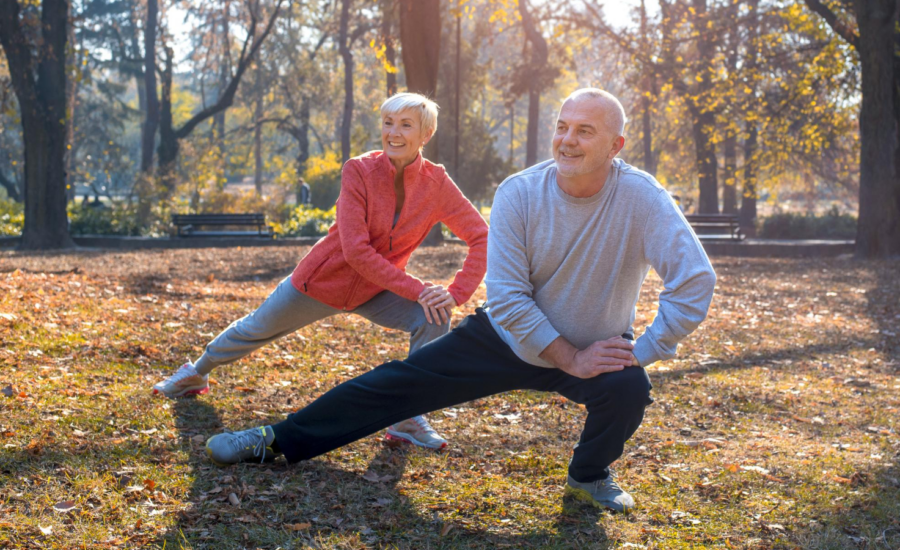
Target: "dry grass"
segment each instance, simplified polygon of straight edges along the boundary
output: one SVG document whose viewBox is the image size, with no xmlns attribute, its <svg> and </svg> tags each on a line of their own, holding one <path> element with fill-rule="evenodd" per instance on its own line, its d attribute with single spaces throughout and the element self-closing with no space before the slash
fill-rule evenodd
<svg viewBox="0 0 900 550">
<path fill-rule="evenodd" d="M 376 435 L 304 464 L 215 468 L 206 462 L 201 443 L 210 433 L 276 421 L 346 378 L 405 352 L 405 337 L 348 315 L 309 328 L 218 372 L 210 395 L 172 402 L 150 396 L 148 387 L 189 356 L 193 358 L 219 329 L 256 306 L 306 250 L 261 248 L 26 255 L 0 251 L 0 388 L 8 388 L 0 398 L 0 547 L 19 548 L 521 548 L 900 548 L 900 304 L 900 263 L 860 263 L 847 259 L 789 261 L 718 259 L 719 288 L 709 320 L 683 345 L 679 359 L 651 367 L 656 402 L 617 466 L 621 483 L 634 494 L 640 507 L 630 515 L 600 513 L 561 498 L 566 465 L 583 419 L 583 409 L 552 394 L 517 391 L 432 414 L 435 426 L 453 441 L 446 454 L 386 447 Z M 409 271 L 445 282 L 459 266 L 463 250 L 451 246 L 417 253 Z M 638 307 L 637 332 L 651 319 L 660 281 L 651 276 Z"/>
</svg>

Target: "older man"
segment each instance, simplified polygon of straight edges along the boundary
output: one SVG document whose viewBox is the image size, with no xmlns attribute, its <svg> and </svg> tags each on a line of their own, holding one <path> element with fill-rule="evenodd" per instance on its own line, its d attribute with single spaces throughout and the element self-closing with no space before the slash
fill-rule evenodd
<svg viewBox="0 0 900 550">
<path fill-rule="evenodd" d="M 289 462 L 306 460 L 357 440 L 399 420 L 498 393 L 518 389 L 553 391 L 587 407 L 587 419 L 569 466 L 566 491 L 595 505 L 626 512 L 635 500 L 617 484 L 609 469 L 642 421 L 652 387 L 644 367 L 675 355 L 677 343 L 695 329 L 706 316 L 715 284 L 715 274 L 700 244 L 667 192 L 650 176 L 615 158 L 624 145 L 624 110 L 616 98 L 598 89 L 581 89 L 569 96 L 560 107 L 553 143 L 553 159 L 509 177 L 497 190 L 492 210 L 488 249 L 487 306 L 464 320 L 455 330 L 412 353 L 405 361 L 391 361 L 338 386 L 279 424 L 211 437 L 206 452 L 218 465 L 265 459 L 283 453 Z M 632 327 L 640 286 L 652 266 L 665 282 L 655 320 L 633 344 Z"/>
</svg>

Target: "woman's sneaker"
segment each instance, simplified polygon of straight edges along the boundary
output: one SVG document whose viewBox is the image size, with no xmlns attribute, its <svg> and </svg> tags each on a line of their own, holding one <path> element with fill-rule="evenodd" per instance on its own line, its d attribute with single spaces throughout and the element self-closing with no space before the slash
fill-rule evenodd
<svg viewBox="0 0 900 550">
<path fill-rule="evenodd" d="M 200 375 L 195 369 L 194 365 L 189 362 L 180 367 L 174 374 L 167 379 L 158 383 L 153 386 L 153 395 L 162 394 L 167 397 L 172 398 L 193 395 L 206 394 L 209 390 L 208 375 Z"/>
<path fill-rule="evenodd" d="M 417 416 L 412 418 L 398 423 L 391 426 L 387 429 L 386 439 L 391 440 L 400 441 L 427 448 L 434 449 L 441 449 L 447 446 L 448 442 L 434 430 L 423 416 Z"/>
</svg>

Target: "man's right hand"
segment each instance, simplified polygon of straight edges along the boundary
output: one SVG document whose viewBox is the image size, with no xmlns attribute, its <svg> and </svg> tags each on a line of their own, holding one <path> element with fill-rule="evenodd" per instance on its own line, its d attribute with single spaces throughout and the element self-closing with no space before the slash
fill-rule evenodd
<svg viewBox="0 0 900 550">
<path fill-rule="evenodd" d="M 632 365 L 634 358 L 632 351 L 634 347 L 632 342 L 620 336 L 616 336 L 607 340 L 595 342 L 583 350 L 578 350 L 562 337 L 557 338 L 540 356 L 561 370 L 573 376 L 584 379 L 594 377 L 604 373 L 618 371 Z"/>
</svg>

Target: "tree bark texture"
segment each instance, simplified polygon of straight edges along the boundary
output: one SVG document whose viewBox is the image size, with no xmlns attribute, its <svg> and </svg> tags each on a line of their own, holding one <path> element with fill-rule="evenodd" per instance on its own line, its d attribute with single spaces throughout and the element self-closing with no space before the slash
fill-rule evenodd
<svg viewBox="0 0 900 550">
<path fill-rule="evenodd" d="M 549 58 L 549 49 L 546 41 L 528 9 L 527 0 L 519 0 L 518 9 L 522 18 L 523 28 L 527 39 L 531 46 L 530 72 L 535 76 L 529 80 L 529 102 L 526 145 L 526 167 L 533 166 L 537 162 L 540 103 L 542 80 L 539 76 L 544 70 Z"/>
<path fill-rule="evenodd" d="M 400 0 L 400 27 L 401 51 L 408 91 L 422 94 L 431 98 L 435 98 L 439 65 L 441 28 L 441 11 L 440 0 Z M 425 147 L 424 156 L 434 162 L 438 162 L 438 138 L 436 134 Z"/>
<path fill-rule="evenodd" d="M 702 79 L 698 84 L 695 92 L 688 100 L 692 119 L 699 184 L 698 212 L 703 214 L 719 212 L 718 197 L 718 164 L 715 145 L 712 140 L 715 129 L 716 119 L 715 113 L 703 103 L 708 101 L 713 88 L 715 45 L 711 33 L 707 32 L 708 13 L 706 0 L 693 0 L 694 15 L 693 28 L 700 31 L 697 40 L 697 51 L 700 62 L 700 75 Z"/>
<path fill-rule="evenodd" d="M 743 188 L 740 209 L 740 226 L 745 234 L 752 237 L 756 236 L 757 198 L 757 178 L 758 170 L 757 153 L 758 127 L 756 121 L 751 120 L 746 123 L 746 131 L 747 137 L 744 143 L 744 161 Z"/>
<path fill-rule="evenodd" d="M 737 195 L 736 190 L 737 140 L 734 132 L 729 131 L 723 144 L 724 167 L 723 204 L 722 212 L 729 214 L 737 214 Z"/>
<path fill-rule="evenodd" d="M 856 256 L 863 258 L 876 258 L 900 255 L 900 183 L 895 162 L 898 154 L 897 118 L 888 115 L 896 113 L 895 98 L 894 51 L 897 16 L 897 0 L 855 0 L 854 8 L 859 29 L 858 52 L 861 60 L 862 98 L 860 113 L 860 188 Z"/>
<path fill-rule="evenodd" d="M 341 137 L 342 164 L 347 162 L 351 155 L 351 128 L 354 105 L 353 89 L 354 60 L 349 43 L 349 34 L 348 30 L 352 0 L 342 0 L 341 13 L 339 23 L 339 52 L 342 58 L 344 67 L 344 106 L 340 133 Z"/>
<path fill-rule="evenodd" d="M 158 21 L 158 0 L 147 0 L 147 17 L 144 29 L 144 58 L 143 99 L 146 105 L 142 127 L 141 142 L 141 165 L 140 170 L 142 174 L 149 174 L 152 169 L 156 133 L 159 125 L 160 107 L 157 92 L 156 67 L 156 36 Z"/>
<path fill-rule="evenodd" d="M 440 49 L 441 25 L 441 13 L 440 0 L 400 0 L 400 26 L 401 50 L 408 90 L 433 98 L 436 94 Z M 441 224 L 436 224 L 422 243 L 427 246 L 433 246 L 443 243 Z M 424 149 L 423 156 L 434 162 L 438 162 L 438 136 L 434 135 Z"/>
<path fill-rule="evenodd" d="M 20 8 L 17 0 L 0 0 L 0 41 L 6 54 L 11 82 L 19 104 L 23 129 L 25 186 L 24 190 L 25 218 L 20 248 L 26 250 L 62 248 L 75 246 L 68 232 L 66 208 L 66 184 L 65 163 L 66 141 L 66 92 L 67 88 L 66 49 L 69 6 L 67 0 L 43 0 L 41 7 L 41 42 L 36 46 L 37 60 L 32 53 L 32 47 L 20 20 Z"/>
<path fill-rule="evenodd" d="M 396 51 L 394 41 L 394 33 L 396 10 L 396 4 L 394 0 L 382 0 L 382 27 L 381 31 L 382 35 L 382 39 L 385 49 L 384 55 L 386 63 L 391 67 L 396 69 Z M 398 92 L 397 73 L 387 69 L 386 74 L 386 97 L 392 96 Z"/>
<path fill-rule="evenodd" d="M 264 162 L 262 156 L 262 126 L 261 121 L 263 117 L 264 107 L 264 94 L 262 68 L 262 63 L 257 64 L 255 88 L 254 129 L 254 185 L 257 196 L 263 196 L 262 182 L 263 168 Z"/>
</svg>

